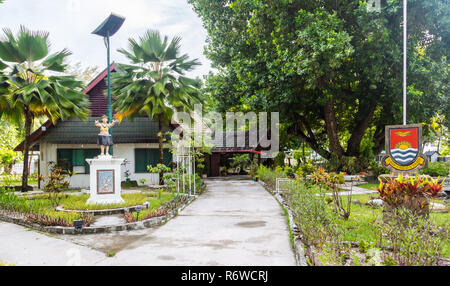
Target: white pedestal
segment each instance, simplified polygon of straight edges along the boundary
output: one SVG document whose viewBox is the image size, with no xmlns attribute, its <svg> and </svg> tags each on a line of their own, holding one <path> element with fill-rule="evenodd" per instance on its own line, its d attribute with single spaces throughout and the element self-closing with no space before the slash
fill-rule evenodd
<svg viewBox="0 0 450 286">
<path fill-rule="evenodd" d="M 121 195 L 121 165 L 125 159 L 121 158 L 114 158 L 106 154 L 95 159 L 86 159 L 86 160 L 90 166 L 90 197 L 87 202 L 87 204 L 110 204 L 125 203 Z"/>
</svg>

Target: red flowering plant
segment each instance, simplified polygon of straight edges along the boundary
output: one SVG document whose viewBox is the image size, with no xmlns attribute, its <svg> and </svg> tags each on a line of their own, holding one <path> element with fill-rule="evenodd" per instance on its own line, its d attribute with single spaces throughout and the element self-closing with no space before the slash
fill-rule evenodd
<svg viewBox="0 0 450 286">
<path fill-rule="evenodd" d="M 377 190 L 380 194 L 380 198 L 387 203 L 386 210 L 391 210 L 403 207 L 418 215 L 425 215 L 429 213 L 430 199 L 440 197 L 443 188 L 441 184 L 439 184 L 439 178 L 433 179 L 427 176 L 420 176 L 420 175 L 413 177 L 400 175 L 398 178 L 389 180 L 385 182 L 380 179 L 380 184 Z"/>
</svg>

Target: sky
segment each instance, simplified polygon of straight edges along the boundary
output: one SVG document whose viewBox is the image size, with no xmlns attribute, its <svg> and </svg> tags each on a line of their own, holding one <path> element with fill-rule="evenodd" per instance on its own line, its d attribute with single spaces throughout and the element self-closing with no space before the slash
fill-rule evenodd
<svg viewBox="0 0 450 286">
<path fill-rule="evenodd" d="M 0 6 L 0 28 L 9 28 L 16 32 L 22 24 L 30 30 L 42 30 L 50 32 L 51 52 L 57 52 L 67 47 L 73 54 L 69 58 L 72 63 L 80 62 L 83 67 L 97 66 L 101 69 L 106 68 L 106 50 L 102 38 L 90 33 L 109 16 L 111 12 L 124 16 L 126 20 L 121 28 L 111 39 L 111 61 L 123 63 L 128 63 L 128 60 L 116 50 L 127 46 L 129 36 L 135 38 L 141 35 L 148 29 L 155 29 L 160 31 L 162 35 L 175 36 L 182 36 L 181 53 L 187 53 L 191 58 L 198 58 L 202 65 L 187 74 L 192 77 L 207 75 L 210 70 L 210 63 L 203 54 L 205 42 L 207 34 L 200 19 L 185 0 L 6 0 Z"/>
</svg>

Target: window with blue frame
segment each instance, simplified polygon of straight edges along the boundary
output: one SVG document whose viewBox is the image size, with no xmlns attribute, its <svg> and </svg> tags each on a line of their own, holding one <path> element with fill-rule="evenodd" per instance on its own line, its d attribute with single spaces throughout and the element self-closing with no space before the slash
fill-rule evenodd
<svg viewBox="0 0 450 286">
<path fill-rule="evenodd" d="M 86 159 L 94 158 L 100 154 L 100 149 L 57 149 L 57 164 L 64 170 L 81 174 L 89 174 L 90 172 L 89 165 L 86 161 Z"/>
<path fill-rule="evenodd" d="M 156 166 L 159 162 L 159 149 L 152 149 L 136 148 L 135 151 L 135 173 L 144 173 L 148 172 L 147 166 L 151 165 L 152 166 Z M 168 149 L 163 149 L 163 163 L 168 167 L 172 161 L 172 152 Z"/>
</svg>

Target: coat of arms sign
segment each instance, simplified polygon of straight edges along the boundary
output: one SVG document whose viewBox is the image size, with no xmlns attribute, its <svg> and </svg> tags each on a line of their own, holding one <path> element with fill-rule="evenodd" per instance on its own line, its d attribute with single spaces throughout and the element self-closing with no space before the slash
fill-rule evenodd
<svg viewBox="0 0 450 286">
<path fill-rule="evenodd" d="M 382 164 L 386 167 L 394 171 L 407 172 L 417 170 L 426 167 L 427 159 L 422 153 L 422 125 L 418 124 L 414 125 L 394 125 L 385 127 L 386 154 L 382 159 Z"/>
</svg>

